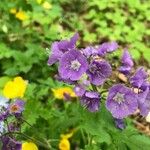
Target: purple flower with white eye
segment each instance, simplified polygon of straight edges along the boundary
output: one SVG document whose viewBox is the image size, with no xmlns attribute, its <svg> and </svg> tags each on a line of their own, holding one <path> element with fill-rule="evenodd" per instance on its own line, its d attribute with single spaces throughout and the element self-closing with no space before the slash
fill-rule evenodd
<svg viewBox="0 0 150 150">
<path fill-rule="evenodd" d="M 113 41 L 114 42 L 106 42 L 100 45 L 98 49 L 98 53 L 100 56 L 104 56 L 106 53 L 110 53 L 118 49 L 118 44 L 117 43 Z"/>
<path fill-rule="evenodd" d="M 95 112 L 99 110 L 100 101 L 100 97 L 101 98 L 99 93 L 97 92 L 90 91 L 86 91 L 84 95 L 81 97 L 80 101 L 81 105 L 85 107 L 91 112 Z"/>
<path fill-rule="evenodd" d="M 115 85 L 109 89 L 109 93 L 107 98 L 106 105 L 107 108 L 111 113 L 113 117 L 118 119 L 122 119 L 133 113 L 137 110 L 138 107 L 137 98 L 136 94 L 134 93 L 128 88 L 121 84 L 116 84 L 118 85 Z"/>
<path fill-rule="evenodd" d="M 93 55 L 93 56 L 98 54 L 98 50 L 95 48 L 91 46 L 87 47 L 86 48 L 82 50 L 83 54 L 88 58 Z"/>
<path fill-rule="evenodd" d="M 120 119 L 114 118 L 115 124 L 117 128 L 122 130 L 126 128 L 124 127 L 126 127 L 123 119 Z"/>
<path fill-rule="evenodd" d="M 76 43 L 79 37 L 78 33 L 77 33 L 73 35 L 69 41 L 67 40 L 63 40 L 58 42 L 54 42 L 52 45 L 51 49 L 52 51 L 50 56 L 48 60 L 48 65 L 51 65 L 57 62 L 63 55 L 63 54 L 71 49 L 74 49 L 76 45 Z"/>
<path fill-rule="evenodd" d="M 111 75 L 112 71 L 110 64 L 106 61 L 102 60 L 103 61 L 93 61 L 89 66 L 89 68 L 87 72 L 88 75 L 91 83 L 95 85 L 102 85 L 109 76 Z"/>
<path fill-rule="evenodd" d="M 21 100 L 16 100 L 15 102 L 9 105 L 8 110 L 10 114 L 13 114 L 17 116 L 21 114 L 23 112 L 24 108 L 25 102 Z"/>
<path fill-rule="evenodd" d="M 76 50 L 71 50 L 69 51 L 63 55 L 61 59 L 60 60 L 59 64 L 59 68 L 58 68 L 60 76 L 64 79 L 69 79 L 73 81 L 79 80 L 81 76 L 85 73 L 88 67 L 88 63 L 86 59 L 80 51 Z"/>
<path fill-rule="evenodd" d="M 120 72 L 126 75 L 128 75 L 130 72 L 133 66 L 133 61 L 131 56 L 127 49 L 125 49 L 121 60 L 122 64 L 122 65 L 119 69 Z"/>
<path fill-rule="evenodd" d="M 140 88 L 144 83 L 145 85 L 146 79 L 147 81 L 148 76 L 144 69 L 144 67 L 143 69 L 142 67 L 138 69 L 134 75 L 130 78 L 130 82 L 132 86 L 136 88 Z"/>
</svg>

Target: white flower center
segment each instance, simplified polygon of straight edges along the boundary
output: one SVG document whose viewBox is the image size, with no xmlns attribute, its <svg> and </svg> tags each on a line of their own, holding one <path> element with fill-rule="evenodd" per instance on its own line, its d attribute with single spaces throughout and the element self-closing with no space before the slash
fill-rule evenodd
<svg viewBox="0 0 150 150">
<path fill-rule="evenodd" d="M 118 102 L 120 105 L 124 100 L 124 94 L 122 94 L 118 92 L 113 99 L 114 99 L 114 101 Z"/>
<path fill-rule="evenodd" d="M 76 59 L 77 60 L 73 60 L 71 63 L 71 69 L 78 71 L 81 65 L 79 61 Z"/>
</svg>

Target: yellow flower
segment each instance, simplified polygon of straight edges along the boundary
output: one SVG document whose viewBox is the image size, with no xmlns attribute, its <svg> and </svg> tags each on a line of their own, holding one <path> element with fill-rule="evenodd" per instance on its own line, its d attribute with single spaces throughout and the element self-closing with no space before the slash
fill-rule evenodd
<svg viewBox="0 0 150 150">
<path fill-rule="evenodd" d="M 72 89 L 68 87 L 61 87 L 63 88 L 53 89 L 52 90 L 55 98 L 60 99 L 65 99 L 64 93 L 65 94 L 67 94 L 72 97 L 76 97 L 76 96 Z"/>
<path fill-rule="evenodd" d="M 37 145 L 31 142 L 26 142 L 22 144 L 22 150 L 38 150 L 38 147 L 36 146 Z"/>
<path fill-rule="evenodd" d="M 10 8 L 10 13 L 12 14 L 16 14 L 17 11 L 16 8 L 12 8 L 11 10 Z"/>
<path fill-rule="evenodd" d="M 62 150 L 70 150 L 70 143 L 68 139 L 71 138 L 76 130 L 77 129 L 72 129 L 69 133 L 65 134 L 63 134 L 61 135 L 61 139 L 59 145 L 59 149 Z"/>
<path fill-rule="evenodd" d="M 71 132 L 67 134 L 63 134 L 62 133 L 61 138 L 65 139 L 63 138 L 67 139 L 72 137 L 74 132 Z"/>
<path fill-rule="evenodd" d="M 26 20 L 27 18 L 27 16 L 25 12 L 20 10 L 21 11 L 19 11 L 15 14 L 16 18 L 22 21 Z"/>
<path fill-rule="evenodd" d="M 70 143 L 68 139 L 64 138 L 60 140 L 59 146 L 59 150 L 70 150 Z"/>
<path fill-rule="evenodd" d="M 52 7 L 52 6 L 49 2 L 45 1 L 42 6 L 43 6 L 43 8 L 47 9 L 51 9 Z"/>
<path fill-rule="evenodd" d="M 14 98 L 22 98 L 24 95 L 27 85 L 27 81 L 23 80 L 22 77 L 15 77 L 13 81 L 8 81 L 5 85 L 3 91 L 4 96 L 7 98 L 13 99 Z"/>
</svg>

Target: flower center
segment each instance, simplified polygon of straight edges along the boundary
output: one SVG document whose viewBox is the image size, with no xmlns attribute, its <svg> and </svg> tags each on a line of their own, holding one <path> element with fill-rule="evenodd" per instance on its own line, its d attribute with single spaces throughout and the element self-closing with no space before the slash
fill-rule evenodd
<svg viewBox="0 0 150 150">
<path fill-rule="evenodd" d="M 96 65 L 94 65 L 90 68 L 90 72 L 94 74 L 94 73 L 98 70 Z"/>
<path fill-rule="evenodd" d="M 118 102 L 120 105 L 124 100 L 124 94 L 118 93 L 117 93 L 113 99 L 114 99 L 114 101 Z"/>
<path fill-rule="evenodd" d="M 10 112 L 15 112 L 19 110 L 19 109 L 18 105 L 13 105 L 14 106 L 11 106 L 10 110 L 12 111 Z"/>
<path fill-rule="evenodd" d="M 73 60 L 71 63 L 71 69 L 78 71 L 81 65 L 79 61 L 76 59 L 77 60 Z"/>
</svg>

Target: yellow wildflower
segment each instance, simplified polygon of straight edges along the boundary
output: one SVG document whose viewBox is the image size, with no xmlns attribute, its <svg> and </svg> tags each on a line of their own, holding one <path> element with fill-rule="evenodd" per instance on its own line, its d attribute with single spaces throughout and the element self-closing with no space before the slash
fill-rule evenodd
<svg viewBox="0 0 150 150">
<path fill-rule="evenodd" d="M 11 10 L 10 8 L 10 13 L 12 14 L 16 14 L 17 11 L 16 8 L 12 8 Z"/>
<path fill-rule="evenodd" d="M 22 150 L 38 150 L 38 147 L 36 146 L 37 145 L 31 142 L 26 142 L 22 144 Z"/>
<path fill-rule="evenodd" d="M 43 8 L 47 9 L 51 9 L 52 7 L 52 5 L 48 2 L 46 1 L 42 4 Z"/>
<path fill-rule="evenodd" d="M 72 137 L 73 136 L 73 132 L 71 132 L 67 134 L 63 134 L 62 133 L 61 138 L 65 139 L 63 138 L 67 139 Z"/>
<path fill-rule="evenodd" d="M 14 98 L 21 98 L 23 97 L 27 86 L 27 82 L 26 81 L 21 78 L 23 77 L 15 77 L 13 81 L 8 81 L 5 85 L 3 91 L 4 96 L 7 98 L 13 99 Z"/>
<path fill-rule="evenodd" d="M 71 97 L 76 97 L 76 96 L 72 89 L 68 87 L 61 87 L 63 88 L 53 89 L 52 90 L 55 98 L 60 99 L 65 99 L 64 93 L 65 94 L 67 94 Z"/>
<path fill-rule="evenodd" d="M 20 10 L 21 11 L 19 11 L 15 14 L 16 18 L 22 21 L 26 20 L 27 18 L 27 16 L 25 12 Z"/>
<path fill-rule="evenodd" d="M 63 138 L 63 139 L 60 140 L 59 146 L 59 150 L 70 150 L 70 143 L 68 139 Z"/>
<path fill-rule="evenodd" d="M 59 145 L 59 149 L 62 150 L 70 150 L 70 143 L 68 139 L 72 137 L 75 131 L 75 129 L 74 129 L 69 132 L 71 133 L 63 134 L 61 135 L 61 139 Z"/>
</svg>

